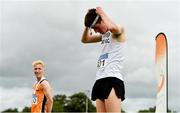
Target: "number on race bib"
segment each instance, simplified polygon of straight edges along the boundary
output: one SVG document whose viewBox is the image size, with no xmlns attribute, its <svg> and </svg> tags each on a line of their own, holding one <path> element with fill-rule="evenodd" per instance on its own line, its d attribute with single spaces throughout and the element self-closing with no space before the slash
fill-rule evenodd
<svg viewBox="0 0 180 113">
<path fill-rule="evenodd" d="M 33 104 L 37 104 L 37 97 L 34 93 L 33 95 L 32 102 Z"/>
<path fill-rule="evenodd" d="M 97 66 L 99 68 L 104 68 L 106 66 L 108 57 L 108 53 L 104 54 L 102 54 L 99 58 Z"/>
</svg>

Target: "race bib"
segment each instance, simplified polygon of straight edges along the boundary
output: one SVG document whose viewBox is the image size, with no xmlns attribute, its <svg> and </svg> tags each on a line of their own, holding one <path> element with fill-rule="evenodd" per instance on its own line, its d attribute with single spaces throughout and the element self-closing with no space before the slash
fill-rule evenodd
<svg viewBox="0 0 180 113">
<path fill-rule="evenodd" d="M 106 66 L 108 57 L 108 53 L 104 53 L 106 54 L 103 54 L 99 57 L 97 67 L 100 69 L 102 69 Z"/>
<path fill-rule="evenodd" d="M 33 94 L 32 103 L 33 104 L 37 104 L 37 98 L 36 94 Z"/>
</svg>

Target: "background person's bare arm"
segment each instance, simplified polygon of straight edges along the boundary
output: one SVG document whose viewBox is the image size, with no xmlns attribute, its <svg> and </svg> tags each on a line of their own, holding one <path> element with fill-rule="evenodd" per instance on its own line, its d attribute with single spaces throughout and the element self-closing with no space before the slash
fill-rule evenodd
<svg viewBox="0 0 180 113">
<path fill-rule="evenodd" d="M 44 93 L 47 99 L 47 101 L 45 107 L 47 113 L 51 113 L 53 104 L 53 99 L 52 90 L 50 84 L 46 81 L 44 81 L 40 84 L 42 84 L 43 90 Z"/>
</svg>

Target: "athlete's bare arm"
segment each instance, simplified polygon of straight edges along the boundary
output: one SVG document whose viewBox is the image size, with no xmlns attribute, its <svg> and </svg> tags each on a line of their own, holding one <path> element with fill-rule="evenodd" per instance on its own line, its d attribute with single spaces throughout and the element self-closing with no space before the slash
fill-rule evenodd
<svg viewBox="0 0 180 113">
<path fill-rule="evenodd" d="M 113 33 L 113 37 L 117 38 L 118 41 L 121 42 L 125 41 L 124 30 L 123 26 L 115 24 L 106 14 L 102 9 L 101 7 L 96 7 L 96 12 L 99 16 L 100 14 L 100 16 L 102 20 L 106 25 L 109 31 L 111 31 Z"/>
<path fill-rule="evenodd" d="M 46 81 L 44 81 L 40 84 L 42 84 L 43 90 L 44 93 L 47 99 L 47 100 L 45 107 L 46 105 L 45 109 L 46 107 L 46 112 L 49 113 L 51 113 L 53 104 L 53 97 L 51 88 L 50 84 Z"/>
<path fill-rule="evenodd" d="M 85 27 L 82 37 L 81 41 L 84 43 L 94 43 L 102 41 L 101 40 L 102 35 L 100 34 L 93 34 L 93 36 L 90 32 L 89 28 Z"/>
</svg>

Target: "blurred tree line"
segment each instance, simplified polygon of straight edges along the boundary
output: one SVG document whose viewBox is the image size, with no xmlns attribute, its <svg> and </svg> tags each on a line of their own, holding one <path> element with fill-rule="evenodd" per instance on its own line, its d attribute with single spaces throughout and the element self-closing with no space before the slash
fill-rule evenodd
<svg viewBox="0 0 180 113">
<path fill-rule="evenodd" d="M 154 106 L 155 107 L 151 107 L 147 109 L 139 110 L 138 113 L 155 113 L 156 107 Z M 178 112 L 174 111 L 171 110 L 169 108 L 167 113 L 176 113 Z"/>
<path fill-rule="evenodd" d="M 52 112 L 86 112 L 87 109 L 87 112 L 96 112 L 96 108 L 95 107 L 89 98 L 90 97 L 87 97 L 85 93 L 81 92 L 77 93 L 76 93 L 68 97 L 65 95 L 55 95 L 53 98 L 53 105 Z M 16 108 L 9 108 L 3 111 L 2 112 L 2 113 L 9 112 L 16 112 L 20 113 L 27 112 L 31 112 L 31 107 L 26 106 L 26 107 L 23 108 L 22 111 L 18 111 L 18 109 Z M 157 108 L 154 107 L 149 107 L 151 108 L 140 110 L 139 109 L 138 113 L 155 113 L 155 109 Z M 177 113 L 176 111 L 172 111 L 168 109 L 168 113 Z M 126 113 L 122 108 L 122 112 L 120 113 Z"/>
<path fill-rule="evenodd" d="M 80 93 L 72 94 L 74 95 L 68 97 L 65 95 L 55 95 L 53 98 L 53 105 L 52 112 L 86 112 L 86 110 L 89 112 L 96 112 L 96 108 L 95 107 L 91 101 L 86 95 L 85 93 L 79 92 Z M 10 108 L 3 111 L 2 112 L 2 113 L 9 112 L 31 112 L 31 107 L 26 107 L 28 106 L 24 107 L 22 111 L 18 111 L 18 109 L 16 108 Z"/>
</svg>

